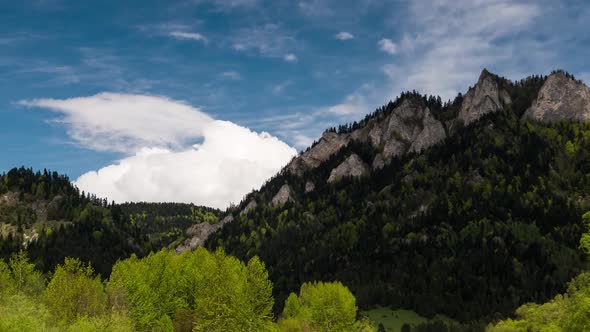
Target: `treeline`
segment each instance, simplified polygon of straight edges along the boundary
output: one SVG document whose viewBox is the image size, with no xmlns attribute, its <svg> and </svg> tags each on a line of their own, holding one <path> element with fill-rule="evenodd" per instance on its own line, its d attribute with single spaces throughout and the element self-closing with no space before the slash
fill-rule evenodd
<svg viewBox="0 0 590 332">
<path fill-rule="evenodd" d="M 299 294 L 291 294 L 285 305 L 285 310 L 277 322 L 272 315 L 273 302 L 272 287 L 265 265 L 256 256 L 245 263 L 225 254 L 221 249 L 213 253 L 200 248 L 195 251 L 177 255 L 170 251 L 164 250 L 141 259 L 136 256 L 117 262 L 109 279 L 102 281 L 94 272 L 91 266 L 83 264 L 77 259 L 66 258 L 46 280 L 44 275 L 37 271 L 24 254 L 13 255 L 7 263 L 0 259 L 0 330 L 9 332 L 14 331 L 118 331 L 209 331 L 252 331 L 369 332 L 374 330 L 367 321 L 357 319 L 357 309 L 354 296 L 340 283 L 309 283 L 302 285 Z"/>
<path fill-rule="evenodd" d="M 372 171 L 368 177 L 345 179 L 333 184 L 326 183 L 329 173 L 353 152 L 369 164 L 380 150 L 355 141 L 317 168 L 306 172 L 300 177 L 284 172 L 274 177 L 259 191 L 253 192 L 239 208 L 253 198 L 259 203 L 257 207 L 228 225 L 206 243 L 209 248 L 224 247 L 228 252 L 242 259 L 258 256 L 267 264 L 277 299 L 283 299 L 301 283 L 312 280 L 341 280 L 355 293 L 361 307 L 377 305 L 407 308 L 429 317 L 437 313 L 444 314 L 464 322 L 508 314 L 526 301 L 545 301 L 564 291 L 569 280 L 588 265 L 576 248 L 583 228 L 578 216 L 590 207 L 590 125 L 582 123 L 537 124 L 519 120 L 525 106 L 530 106 L 545 77 L 532 77 L 514 84 L 509 92 L 514 103 L 503 112 L 488 115 L 469 127 L 459 129 L 451 138 L 419 155 L 410 154 L 394 159 L 381 170 Z M 277 208 L 260 202 L 269 202 L 285 182 L 291 187 L 294 201 Z M 304 193 L 307 180 L 315 184 L 314 192 Z"/>
</svg>

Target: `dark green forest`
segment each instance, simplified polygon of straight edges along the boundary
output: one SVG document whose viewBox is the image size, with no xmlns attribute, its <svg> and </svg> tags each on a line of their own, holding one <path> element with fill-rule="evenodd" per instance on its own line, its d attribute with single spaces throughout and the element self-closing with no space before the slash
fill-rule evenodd
<svg viewBox="0 0 590 332">
<path fill-rule="evenodd" d="M 380 149 L 354 141 L 318 167 L 299 176 L 282 171 L 259 190 L 252 193 L 234 211 L 240 211 L 250 199 L 267 203 L 285 182 L 293 189 L 294 201 L 279 207 L 263 204 L 239 217 L 207 241 L 208 248 L 223 247 L 228 253 L 245 260 L 257 255 L 267 264 L 278 305 L 282 303 L 286 296 L 304 282 L 314 280 L 339 280 L 352 289 L 361 307 L 388 306 L 412 309 L 425 316 L 441 313 L 465 322 L 508 315 L 522 303 L 546 301 L 567 288 L 567 282 L 588 266 L 577 247 L 584 228 L 579 216 L 590 207 L 590 125 L 583 123 L 540 124 L 520 120 L 521 116 L 531 104 L 546 77 L 534 76 L 515 83 L 497 77 L 499 85 L 508 91 L 513 102 L 504 111 L 488 115 L 469 127 L 459 127 L 443 142 L 419 154 L 408 154 L 394 159 L 385 167 L 360 178 L 346 178 L 332 185 L 325 182 L 331 171 L 353 152 L 369 163 Z M 458 100 L 442 104 L 440 99 L 412 92 L 401 95 L 432 109 L 436 118 L 449 118 L 458 111 Z M 338 133 L 361 127 L 372 117 L 379 117 L 391 112 L 397 100 L 372 113 L 366 120 L 339 128 Z M 304 188 L 307 180 L 314 181 L 315 191 L 305 194 Z"/>
<path fill-rule="evenodd" d="M 184 237 L 185 230 L 192 224 L 202 222 L 216 222 L 219 210 L 180 203 L 133 203 L 117 204 L 80 191 L 63 175 L 45 170 L 42 172 L 22 167 L 13 169 L 0 176 L 0 196 L 4 202 L 0 206 L 0 222 L 3 226 L 0 238 L 0 256 L 6 260 L 14 253 L 26 249 L 30 258 L 41 271 L 51 271 L 67 257 L 74 257 L 91 264 L 96 271 L 106 277 L 110 274 L 111 268 L 116 261 L 135 254 L 141 257 L 153 251 L 157 251 Z"/>
</svg>

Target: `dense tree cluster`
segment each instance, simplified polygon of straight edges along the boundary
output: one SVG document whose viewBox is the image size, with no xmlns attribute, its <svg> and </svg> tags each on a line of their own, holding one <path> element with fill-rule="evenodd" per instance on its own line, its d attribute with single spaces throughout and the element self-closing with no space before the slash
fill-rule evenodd
<svg viewBox="0 0 590 332">
<path fill-rule="evenodd" d="M 576 247 L 583 228 L 578 217 L 590 204 L 590 125 L 582 123 L 537 124 L 520 120 L 520 114 L 529 106 L 545 78 L 532 77 L 510 85 L 508 90 L 514 103 L 503 112 L 488 115 L 469 127 L 461 128 L 444 142 L 419 155 L 410 154 L 394 159 L 384 168 L 359 179 L 345 179 L 333 184 L 325 183 L 331 171 L 353 152 L 369 163 L 380 150 L 367 144 L 353 142 L 318 167 L 299 176 L 284 172 L 274 177 L 260 190 L 252 193 L 235 211 L 239 211 L 252 197 L 258 202 L 269 202 L 283 184 L 289 183 L 294 201 L 279 207 L 263 204 L 236 219 L 208 241 L 208 248 L 224 247 L 231 254 L 244 259 L 257 255 L 266 263 L 275 286 L 276 298 L 282 300 L 302 283 L 315 280 L 339 280 L 352 289 L 361 307 L 377 305 L 411 308 L 428 317 L 439 312 L 464 322 L 496 314 L 507 314 L 526 301 L 544 301 L 565 290 L 567 282 L 587 265 Z M 315 184 L 314 192 L 304 193 L 307 180 Z M 427 98 L 425 102 L 439 103 L 437 99 Z"/>
<path fill-rule="evenodd" d="M 245 263 L 225 254 L 221 249 L 213 253 L 200 248 L 195 251 L 177 255 L 170 251 L 164 250 L 140 259 L 135 256 L 117 263 L 109 280 L 101 281 L 90 266 L 82 263 L 78 259 L 66 258 L 49 277 L 49 282 L 45 283 L 45 277 L 35 269 L 24 254 L 13 255 L 7 263 L 0 259 L 0 331 L 94 331 L 98 332 L 157 331 L 212 331 L 261 331 L 298 331 L 319 332 L 350 331 L 369 332 L 374 331 L 366 321 L 357 321 L 357 312 L 354 296 L 340 283 L 317 283 L 303 285 L 299 296 L 292 294 L 279 325 L 273 320 L 272 309 L 274 300 L 272 296 L 272 285 L 268 278 L 268 273 L 263 263 L 256 256 Z"/>
</svg>

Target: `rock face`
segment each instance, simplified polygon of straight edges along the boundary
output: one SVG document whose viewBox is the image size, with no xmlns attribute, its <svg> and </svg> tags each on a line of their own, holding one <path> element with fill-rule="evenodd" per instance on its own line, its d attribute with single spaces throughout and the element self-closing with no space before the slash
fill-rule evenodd
<svg viewBox="0 0 590 332">
<path fill-rule="evenodd" d="M 220 229 L 226 224 L 234 220 L 233 215 L 229 214 L 220 221 L 216 223 L 212 224 L 205 222 L 193 225 L 187 229 L 186 233 L 188 237 L 182 244 L 176 248 L 176 253 L 181 253 L 188 250 L 193 250 L 200 246 L 203 246 L 208 237 L 215 232 Z"/>
<path fill-rule="evenodd" d="M 347 159 L 334 169 L 332 170 L 328 180 L 329 183 L 336 181 L 343 177 L 348 176 L 357 177 L 365 175 L 369 172 L 369 168 L 367 164 L 363 162 L 361 158 L 355 154 L 351 154 Z"/>
<path fill-rule="evenodd" d="M 294 201 L 294 200 L 291 195 L 291 189 L 288 184 L 284 184 L 277 193 L 272 199 L 271 203 L 273 206 L 277 206 L 282 205 L 290 201 Z"/>
<path fill-rule="evenodd" d="M 382 154 L 380 153 L 376 155 L 372 163 L 372 169 L 375 170 L 382 169 L 385 165 L 385 161 Z"/>
<path fill-rule="evenodd" d="M 242 215 L 246 214 L 251 210 L 257 207 L 257 204 L 255 200 L 253 198 L 240 213 L 240 215 Z"/>
<path fill-rule="evenodd" d="M 293 159 L 287 167 L 288 170 L 295 174 L 300 174 L 304 167 L 314 168 L 319 166 L 323 162 L 329 159 L 330 156 L 337 152 L 350 141 L 349 135 L 342 135 L 332 132 L 324 132 L 318 143 L 313 147 L 298 157 Z"/>
<path fill-rule="evenodd" d="M 371 119 L 365 126 L 350 133 L 339 134 L 332 132 L 325 132 L 319 142 L 313 147 L 298 157 L 293 159 L 286 169 L 294 174 L 302 174 L 303 170 L 307 168 L 311 169 L 317 167 L 353 140 L 364 142 L 368 142 L 375 147 L 382 147 L 382 157 L 383 165 L 391 158 L 411 151 L 419 152 L 443 140 L 446 136 L 443 125 L 433 117 L 429 109 L 421 106 L 419 102 L 406 99 L 386 117 L 382 119 Z M 381 161 L 375 166 L 380 167 Z"/>
<path fill-rule="evenodd" d="M 469 125 L 486 114 L 503 110 L 503 105 L 510 104 L 511 102 L 509 95 L 505 90 L 500 90 L 495 77 L 486 70 L 484 69 L 480 76 L 477 84 L 466 93 L 458 116 L 458 120 L 462 121 L 464 125 Z"/>
<path fill-rule="evenodd" d="M 546 81 L 540 90 L 536 100 L 530 108 L 525 113 L 522 118 L 545 122 L 572 121 L 586 121 L 590 120 L 590 90 L 586 85 L 567 76 L 562 72 L 556 72 L 548 77 Z"/>
<path fill-rule="evenodd" d="M 315 190 L 315 185 L 312 181 L 308 180 L 305 185 L 305 193 L 307 193 L 311 192 Z"/>
</svg>

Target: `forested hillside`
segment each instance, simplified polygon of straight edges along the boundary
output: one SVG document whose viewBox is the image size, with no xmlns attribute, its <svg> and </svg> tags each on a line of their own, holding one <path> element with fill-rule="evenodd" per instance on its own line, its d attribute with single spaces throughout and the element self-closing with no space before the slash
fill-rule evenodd
<svg viewBox="0 0 590 332">
<path fill-rule="evenodd" d="M 236 218 L 206 242 L 209 248 L 222 247 L 243 260 L 257 255 L 267 264 L 278 302 L 304 282 L 312 280 L 340 280 L 354 292 L 361 307 L 388 306 L 413 309 L 426 316 L 441 313 L 462 321 L 488 319 L 498 314 L 507 315 L 524 302 L 545 301 L 566 289 L 567 282 L 586 268 L 586 261 L 577 248 L 583 229 L 579 216 L 590 207 L 590 124 L 576 121 L 539 122 L 522 119 L 548 78 L 536 76 L 517 82 L 511 82 L 485 72 L 481 74 L 488 86 L 498 86 L 494 93 L 507 101 L 483 110 L 480 105 L 489 104 L 485 96 L 479 104 L 473 103 L 481 86 L 445 105 L 438 99 L 409 92 L 360 123 L 341 127 L 337 132 L 348 133 L 367 125 L 373 119 L 383 119 L 406 99 L 415 109 L 428 108 L 435 118 L 444 121 L 466 112 L 464 99 L 472 102 L 470 110 L 481 111 L 478 119 L 469 125 L 462 125 L 465 121 L 445 121 L 447 137 L 422 151 L 408 151 L 394 156 L 385 165 L 330 182 L 331 174 L 354 155 L 369 165 L 384 148 L 367 140 L 353 139 L 323 161 L 303 169 L 295 162 L 297 172 L 285 169 L 259 190 L 248 195 L 241 205 L 229 212 Z M 551 80 L 575 80 L 568 73 L 556 72 Z M 240 213 L 252 201 L 259 203 L 245 213 Z"/>
<path fill-rule="evenodd" d="M 112 265 L 119 259 L 128 258 L 132 253 L 142 256 L 167 246 L 184 236 L 184 230 L 191 225 L 202 222 L 216 222 L 219 211 L 189 204 L 175 203 L 138 203 L 116 204 L 80 191 L 63 175 L 45 170 L 41 172 L 23 168 L 15 168 L 0 176 L 0 257 L 8 259 L 10 255 L 25 249 L 32 261 L 43 271 L 51 271 L 67 257 L 76 257 L 85 262 L 90 262 L 96 271 L 105 276 L 109 275 Z"/>
</svg>

